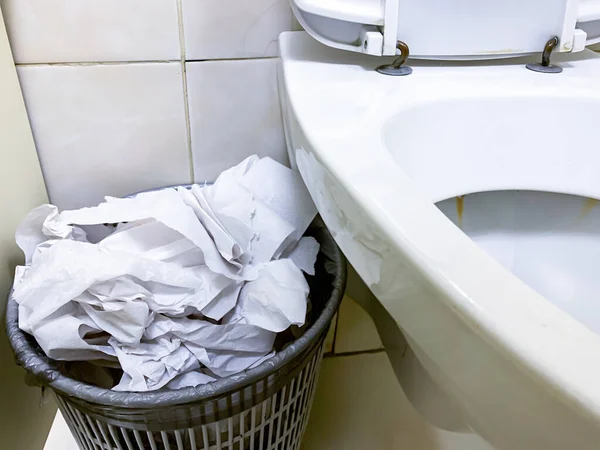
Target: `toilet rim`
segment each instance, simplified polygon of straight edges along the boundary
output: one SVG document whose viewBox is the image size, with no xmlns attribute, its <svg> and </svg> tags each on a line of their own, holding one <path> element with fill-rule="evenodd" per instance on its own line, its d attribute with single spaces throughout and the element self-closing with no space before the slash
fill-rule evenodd
<svg viewBox="0 0 600 450">
<path fill-rule="evenodd" d="M 291 108 L 305 138 L 318 152 L 318 162 L 345 190 L 379 227 L 386 239 L 411 259 L 423 276 L 446 294 L 445 299 L 461 318 L 503 352 L 570 404 L 576 404 L 595 415 L 600 416 L 600 353 L 600 337 L 547 300 L 502 266 L 450 222 L 434 204 L 443 198 L 432 199 L 398 166 L 374 128 L 366 127 L 364 132 L 353 132 L 346 135 L 328 129 L 312 117 L 315 109 L 307 108 L 306 97 L 298 94 L 314 87 L 305 76 L 316 83 L 323 82 L 324 70 L 342 71 L 352 83 L 360 82 L 362 78 L 375 76 L 363 67 L 375 63 L 364 56 L 343 56 L 330 49 L 318 49 L 317 62 L 296 61 L 283 44 L 283 65 L 280 69 L 280 76 L 286 79 L 286 86 L 296 101 L 284 100 L 284 108 Z M 565 83 L 587 73 L 586 65 L 573 72 L 564 78 Z M 362 68 L 342 64 L 345 59 L 362 64 Z M 595 54 L 592 58 L 595 72 L 600 68 L 600 61 Z M 299 71 L 287 72 L 296 62 L 300 62 Z M 446 192 L 446 198 L 470 192 Z M 331 81 L 342 72 L 331 72 Z M 312 52 L 319 44 L 307 44 Z M 563 193 L 585 195 L 584 191 Z M 544 75 L 535 80 L 544 83 Z M 479 274 L 475 283 L 473 273 Z M 525 70 L 523 77 L 531 76 Z M 495 285 L 502 289 L 489 289 Z M 584 60 L 589 56 L 579 54 Z M 304 156 L 315 158 L 312 154 Z"/>
<path fill-rule="evenodd" d="M 574 403 L 600 417 L 600 387 L 597 382 L 600 372 L 600 337 L 535 291 L 481 249 L 440 211 L 431 200 L 421 193 L 409 177 L 383 154 L 383 150 L 371 147 L 369 169 L 360 171 L 360 178 L 340 165 L 337 156 L 321 152 L 318 163 L 335 178 L 378 226 L 385 238 L 408 257 L 431 284 L 446 293 L 445 299 L 462 320 L 478 331 L 483 338 L 495 343 L 494 347 L 505 354 L 570 403 Z M 320 147 L 319 140 L 311 142 Z"/>
</svg>

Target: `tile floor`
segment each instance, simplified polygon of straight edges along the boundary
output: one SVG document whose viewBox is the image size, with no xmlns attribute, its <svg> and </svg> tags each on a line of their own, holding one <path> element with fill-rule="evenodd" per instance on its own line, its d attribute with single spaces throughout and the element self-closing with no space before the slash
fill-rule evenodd
<svg viewBox="0 0 600 450">
<path fill-rule="evenodd" d="M 326 351 L 329 355 L 324 358 L 310 420 L 305 434 L 302 450 L 333 450 L 352 449 L 391 450 L 493 450 L 488 444 L 476 436 L 442 431 L 429 426 L 412 408 L 398 384 L 386 354 L 383 350 L 374 325 L 369 316 L 350 297 L 344 297 L 337 319 L 326 340 Z M 62 417 L 58 413 L 44 450 L 78 450 Z"/>
<path fill-rule="evenodd" d="M 377 353 L 370 353 L 348 356 L 336 356 L 324 359 L 309 423 L 304 437 L 303 450 L 326 450 L 358 449 L 383 450 L 492 450 L 492 447 L 477 436 L 443 431 L 430 426 L 415 412 L 403 393 L 396 379 L 386 355 L 384 351 Z"/>
<path fill-rule="evenodd" d="M 334 346 L 334 354 L 341 354 L 383 349 L 383 346 L 374 323 L 360 305 L 347 295 L 343 300 L 338 314 L 337 329 Z"/>
</svg>

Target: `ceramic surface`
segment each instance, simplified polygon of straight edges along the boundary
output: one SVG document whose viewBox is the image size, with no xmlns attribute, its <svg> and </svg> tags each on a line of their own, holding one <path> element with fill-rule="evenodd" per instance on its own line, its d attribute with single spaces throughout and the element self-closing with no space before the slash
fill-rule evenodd
<svg viewBox="0 0 600 450">
<path fill-rule="evenodd" d="M 536 73 L 523 68 L 528 59 L 481 63 L 413 63 L 413 75 L 398 78 L 382 76 L 373 70 L 382 60 L 327 49 L 302 33 L 284 33 L 280 39 L 281 55 L 279 78 L 287 143 L 292 165 L 299 169 L 324 219 L 348 259 L 402 331 L 416 357 L 414 373 L 424 372 L 469 426 L 499 449 L 593 449 L 600 438 L 600 335 L 536 291 L 472 241 L 437 208 L 435 202 L 475 192 L 519 189 L 600 198 L 600 186 L 596 174 L 600 156 L 590 144 L 596 139 L 594 114 L 600 107 L 600 57 L 590 52 L 556 58 L 566 69 L 559 77 Z M 411 384 L 396 370 L 405 390 Z M 461 427 L 461 419 L 451 426 Z M 585 307 L 595 309 L 593 301 Z"/>
</svg>

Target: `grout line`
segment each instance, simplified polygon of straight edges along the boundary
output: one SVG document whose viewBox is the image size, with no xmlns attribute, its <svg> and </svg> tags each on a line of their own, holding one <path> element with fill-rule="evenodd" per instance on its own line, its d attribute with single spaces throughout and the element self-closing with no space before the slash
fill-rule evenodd
<svg viewBox="0 0 600 450">
<path fill-rule="evenodd" d="M 336 352 L 335 351 L 335 346 L 338 332 L 339 316 L 339 309 L 338 307 L 338 312 L 335 318 L 335 325 L 333 338 L 332 345 L 332 353 Z"/>
<path fill-rule="evenodd" d="M 384 352 L 385 352 L 385 348 L 382 348 L 378 349 L 364 350 L 341 353 L 337 353 L 331 352 L 325 355 L 325 356 L 330 357 L 348 357 L 366 354 L 378 354 Z"/>
<path fill-rule="evenodd" d="M 277 56 L 269 57 L 228 58 L 204 59 L 185 59 L 185 45 L 183 41 L 183 27 L 180 27 L 180 44 L 181 58 L 177 60 L 151 60 L 129 61 L 100 61 L 78 62 L 50 62 L 28 63 L 15 63 L 15 66 L 20 67 L 79 67 L 102 66 L 132 65 L 155 64 L 183 63 L 190 62 L 217 62 L 240 61 L 265 60 L 277 59 Z"/>
<path fill-rule="evenodd" d="M 190 175 L 190 182 L 191 184 L 195 183 L 194 163 L 193 156 L 191 132 L 190 112 L 187 79 L 186 55 L 184 29 L 183 22 L 183 15 L 182 0 L 177 0 L 178 25 L 180 49 L 180 60 L 182 72 L 182 77 L 184 100 L 184 110 L 186 125 L 187 140 Z"/>
<path fill-rule="evenodd" d="M 335 348 L 337 339 L 338 329 L 339 324 L 340 320 L 341 303 L 340 301 L 340 306 L 337 311 L 335 325 L 334 334 L 332 346 L 332 353 L 336 354 L 335 353 Z M 343 298 L 342 301 L 343 303 Z"/>
<path fill-rule="evenodd" d="M 278 56 L 264 56 L 260 57 L 256 57 L 234 58 L 224 58 L 202 59 L 187 59 L 186 62 L 217 62 L 240 61 L 264 60 L 278 59 Z"/>
<path fill-rule="evenodd" d="M 144 60 L 140 61 L 102 61 L 80 62 L 67 62 L 33 63 L 16 63 L 15 66 L 20 67 L 52 67 L 56 66 L 63 67 L 82 67 L 104 65 L 111 66 L 115 65 L 154 64 L 167 64 L 176 62 L 180 62 L 180 60 Z"/>
</svg>

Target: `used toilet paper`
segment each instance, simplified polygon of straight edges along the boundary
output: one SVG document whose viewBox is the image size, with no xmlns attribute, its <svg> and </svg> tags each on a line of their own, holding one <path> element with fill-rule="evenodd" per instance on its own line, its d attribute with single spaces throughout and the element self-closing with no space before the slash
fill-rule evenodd
<svg viewBox="0 0 600 450">
<path fill-rule="evenodd" d="M 316 214 L 316 209 L 299 175 L 271 159 L 252 156 L 220 175 L 213 185 L 170 188 L 139 194 L 131 198 L 107 198 L 99 206 L 61 212 L 54 205 L 42 205 L 29 213 L 16 231 L 16 241 L 25 254 L 26 265 L 17 268 L 12 296 L 19 305 L 19 327 L 34 336 L 49 358 L 68 361 L 97 361 L 103 364 L 119 363 L 124 375 L 114 390 L 141 391 L 198 385 L 254 367 L 273 355 L 273 345 L 277 334 L 293 325 L 304 325 L 309 291 L 304 273 L 312 276 L 319 246 L 315 239 L 302 236 Z M 102 239 L 94 242 L 85 231 L 95 226 L 105 228 Z"/>
</svg>

